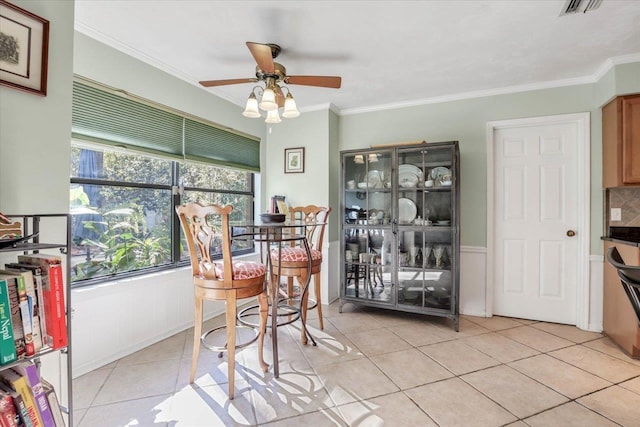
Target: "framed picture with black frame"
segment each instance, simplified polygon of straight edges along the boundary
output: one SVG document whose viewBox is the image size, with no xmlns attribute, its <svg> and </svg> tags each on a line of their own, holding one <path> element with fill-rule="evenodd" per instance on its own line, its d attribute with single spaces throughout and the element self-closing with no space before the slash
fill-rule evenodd
<svg viewBox="0 0 640 427">
<path fill-rule="evenodd" d="M 49 21 L 16 6 L 4 0 L 0 0 L 0 84 L 46 97 L 49 33 Z"/>
<path fill-rule="evenodd" d="M 285 173 L 304 173 L 304 155 L 305 151 L 304 147 L 299 147 L 295 148 L 289 148 L 285 149 Z"/>
</svg>

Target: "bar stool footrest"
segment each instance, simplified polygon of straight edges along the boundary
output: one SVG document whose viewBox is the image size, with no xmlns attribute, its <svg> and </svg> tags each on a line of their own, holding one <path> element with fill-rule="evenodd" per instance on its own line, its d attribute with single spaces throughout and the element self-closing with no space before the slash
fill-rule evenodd
<svg viewBox="0 0 640 427">
<path fill-rule="evenodd" d="M 278 321 L 277 325 L 278 327 L 290 324 L 300 319 L 301 313 L 299 307 L 298 307 L 283 303 L 287 300 L 283 299 L 278 301 Z M 245 318 L 250 317 L 254 317 L 259 319 L 260 314 L 259 311 L 259 305 L 252 305 L 240 310 L 237 315 L 238 321 L 245 326 L 258 327 L 259 323 L 250 321 Z M 268 317 L 271 318 L 271 304 L 269 304 Z M 272 321 L 267 321 L 267 328 L 271 328 Z M 280 319 L 284 317 L 288 317 L 285 321 Z"/>
<path fill-rule="evenodd" d="M 208 349 L 214 351 L 219 352 L 223 352 L 227 351 L 227 343 L 223 346 L 217 346 L 207 341 L 207 338 L 211 335 L 216 333 L 227 328 L 228 326 L 224 325 L 209 330 L 202 334 L 200 339 L 203 346 Z M 257 340 L 259 336 L 259 332 L 257 327 L 249 325 L 236 325 L 236 331 L 239 329 L 245 329 L 254 331 L 254 336 L 250 338 L 247 342 L 236 343 L 235 349 L 240 349 L 249 346 Z M 236 338 L 238 335 L 236 333 Z"/>
</svg>

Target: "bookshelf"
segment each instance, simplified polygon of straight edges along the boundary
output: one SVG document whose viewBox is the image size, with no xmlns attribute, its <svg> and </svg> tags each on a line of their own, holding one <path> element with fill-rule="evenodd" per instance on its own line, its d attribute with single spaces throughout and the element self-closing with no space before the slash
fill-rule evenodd
<svg viewBox="0 0 640 427">
<path fill-rule="evenodd" d="M 49 255 L 59 250 L 59 255 L 62 259 L 63 283 L 65 306 L 64 314 L 66 321 L 66 329 L 67 345 L 59 348 L 44 347 L 33 355 L 24 357 L 12 362 L 0 366 L 0 372 L 13 367 L 24 361 L 33 361 L 36 366 L 40 367 L 42 356 L 53 353 L 60 353 L 62 357 L 66 359 L 66 363 L 60 363 L 60 382 L 66 390 L 56 390 L 62 411 L 67 415 L 66 426 L 73 426 L 72 362 L 71 351 L 71 313 L 70 306 L 71 296 L 70 275 L 71 258 L 71 214 L 41 214 L 3 215 L 12 220 L 22 222 L 22 236 L 35 235 L 31 239 L 16 243 L 11 246 L 0 248 L 0 268 L 4 268 L 5 263 L 15 262 L 18 255 L 38 254 L 45 250 Z M 66 395 L 66 403 L 62 400 Z M 66 372 L 61 371 L 66 367 Z M 15 257 L 10 256 L 13 252 Z"/>
</svg>

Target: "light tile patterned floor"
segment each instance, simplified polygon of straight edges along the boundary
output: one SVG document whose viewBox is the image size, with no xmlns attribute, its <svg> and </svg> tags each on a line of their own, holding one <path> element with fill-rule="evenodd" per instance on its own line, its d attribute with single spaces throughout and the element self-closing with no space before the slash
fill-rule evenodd
<svg viewBox="0 0 640 427">
<path fill-rule="evenodd" d="M 227 399 L 226 358 L 202 349 L 195 384 L 188 384 L 193 331 L 186 331 L 74 380 L 75 425 L 80 427 L 153 426 L 374 426 L 615 426 L 640 427 L 640 360 L 629 359 L 608 338 L 570 326 L 499 317 L 485 318 L 462 316 L 459 333 L 454 332 L 449 320 L 345 305 L 343 314 L 338 313 L 338 303 L 325 307 L 325 330 L 318 331 L 315 311 L 310 312 L 310 328 L 318 343 L 317 347 L 300 345 L 297 325 L 279 328 L 280 378 L 274 379 L 272 369 L 264 375 L 258 364 L 255 344 L 237 353 L 236 376 L 236 399 Z M 265 359 L 271 360 L 270 339 L 265 340 Z M 220 324 L 221 319 L 213 319 L 209 325 Z"/>
</svg>

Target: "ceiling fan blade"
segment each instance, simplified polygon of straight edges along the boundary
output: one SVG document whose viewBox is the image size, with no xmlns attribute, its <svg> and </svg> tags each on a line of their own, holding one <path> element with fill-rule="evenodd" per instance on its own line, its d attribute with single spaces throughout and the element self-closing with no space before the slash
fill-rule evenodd
<svg viewBox="0 0 640 427">
<path fill-rule="evenodd" d="M 341 84 L 341 77 L 333 76 L 288 76 L 285 83 L 292 84 L 323 87 L 334 88 L 340 88 Z"/>
<path fill-rule="evenodd" d="M 217 80 L 201 81 L 199 82 L 202 86 L 209 87 L 228 85 L 256 82 L 258 80 L 255 78 L 244 78 L 242 79 L 235 79 Z"/>
<path fill-rule="evenodd" d="M 272 50 L 270 46 L 265 44 L 258 43 L 252 42 L 245 42 L 255 60 L 258 66 L 263 72 L 268 73 L 273 73 L 275 70 L 272 54 Z"/>
</svg>

